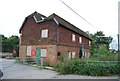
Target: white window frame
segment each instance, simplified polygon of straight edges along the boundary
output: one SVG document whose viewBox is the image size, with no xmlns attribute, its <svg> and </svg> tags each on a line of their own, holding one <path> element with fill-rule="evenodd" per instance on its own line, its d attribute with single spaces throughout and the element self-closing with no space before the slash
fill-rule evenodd
<svg viewBox="0 0 120 81">
<path fill-rule="evenodd" d="M 89 46 L 91 46 L 91 41 L 89 41 Z"/>
<path fill-rule="evenodd" d="M 31 46 L 27 46 L 27 56 L 31 56 L 31 52 L 32 48 Z"/>
<path fill-rule="evenodd" d="M 47 38 L 48 36 L 48 29 L 43 29 L 41 32 L 41 38 Z"/>
<path fill-rule="evenodd" d="M 73 51 L 72 54 L 72 58 L 75 58 L 76 53 Z"/>
<path fill-rule="evenodd" d="M 41 49 L 41 57 L 47 57 L 47 49 Z"/>
<path fill-rule="evenodd" d="M 74 43 L 76 39 L 75 38 L 75 34 L 72 34 L 72 40 Z"/>
<path fill-rule="evenodd" d="M 82 43 L 82 37 L 79 37 L 79 43 Z"/>
</svg>

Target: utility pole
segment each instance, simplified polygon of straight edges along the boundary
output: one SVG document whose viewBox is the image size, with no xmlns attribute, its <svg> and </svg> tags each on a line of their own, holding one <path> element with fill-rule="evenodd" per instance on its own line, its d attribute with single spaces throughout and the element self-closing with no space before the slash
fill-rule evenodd
<svg viewBox="0 0 120 81">
<path fill-rule="evenodd" d="M 120 38 L 118 33 L 118 52 L 120 52 Z"/>
<path fill-rule="evenodd" d="M 0 33 L 0 51 L 2 54 L 2 35 Z"/>
</svg>

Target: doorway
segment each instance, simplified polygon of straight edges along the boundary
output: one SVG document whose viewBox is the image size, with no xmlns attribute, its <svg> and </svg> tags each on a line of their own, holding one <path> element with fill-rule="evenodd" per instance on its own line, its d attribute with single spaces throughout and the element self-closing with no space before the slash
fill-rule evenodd
<svg viewBox="0 0 120 81">
<path fill-rule="evenodd" d="M 39 63 L 40 61 L 41 53 L 41 49 L 37 49 L 36 59 L 36 63 Z"/>
</svg>

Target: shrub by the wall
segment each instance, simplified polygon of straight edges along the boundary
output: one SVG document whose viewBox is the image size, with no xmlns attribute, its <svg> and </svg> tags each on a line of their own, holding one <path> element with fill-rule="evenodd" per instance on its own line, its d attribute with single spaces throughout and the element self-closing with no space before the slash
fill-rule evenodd
<svg viewBox="0 0 120 81">
<path fill-rule="evenodd" d="M 117 63 L 97 63 L 83 62 L 79 60 L 73 60 L 71 61 L 65 61 L 67 62 L 57 64 L 55 68 L 57 68 L 57 71 L 61 73 L 59 74 L 73 74 L 82 75 L 97 76 L 105 76 L 114 75 L 118 75 L 120 71 L 120 68 Z"/>
</svg>

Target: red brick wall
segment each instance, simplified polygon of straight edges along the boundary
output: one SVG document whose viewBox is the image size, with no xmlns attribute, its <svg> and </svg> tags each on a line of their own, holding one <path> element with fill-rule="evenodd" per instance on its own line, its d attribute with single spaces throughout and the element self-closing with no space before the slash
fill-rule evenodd
<svg viewBox="0 0 120 81">
<path fill-rule="evenodd" d="M 63 45 L 67 45 L 81 47 L 82 46 L 79 42 L 79 37 L 82 37 L 82 43 L 84 43 L 84 47 L 86 48 L 90 48 L 91 47 L 87 44 L 89 44 L 89 40 L 86 38 L 72 31 L 69 31 L 68 29 L 61 26 L 59 28 L 59 44 Z M 75 38 L 76 40 L 74 43 L 72 40 L 72 34 L 75 34 Z"/>
<path fill-rule="evenodd" d="M 64 56 L 66 60 L 68 57 L 67 55 L 69 50 L 69 52 L 75 52 L 75 58 L 79 58 L 79 56 L 80 48 L 73 47 L 63 46 L 58 46 L 58 51 L 60 54 L 60 56 Z"/>
<path fill-rule="evenodd" d="M 37 24 L 34 19 L 33 16 L 32 18 L 28 18 L 22 30 L 21 43 L 21 45 L 56 45 L 57 43 L 57 35 L 56 37 L 57 33 L 57 30 L 58 26 L 53 20 L 39 23 Z M 80 35 L 74 32 L 67 29 L 68 28 L 62 27 L 60 24 L 59 29 L 59 44 L 63 45 L 67 45 L 81 47 L 81 44 L 79 42 L 79 37 L 82 37 L 82 42 L 85 43 L 85 48 L 89 48 L 88 44 L 89 42 L 89 40 L 87 38 L 83 37 Z M 48 29 L 48 38 L 41 38 L 41 33 L 42 29 Z M 76 40 L 74 43 L 72 40 L 72 34 L 75 34 Z"/>
<path fill-rule="evenodd" d="M 50 45 L 56 44 L 56 31 L 57 25 L 54 21 L 50 21 L 39 23 L 37 24 L 33 18 L 29 18 L 29 20 L 28 18 L 22 30 L 21 43 L 21 45 L 45 45 L 52 44 Z M 41 38 L 41 33 L 42 29 L 48 29 L 48 38 Z"/>
</svg>

